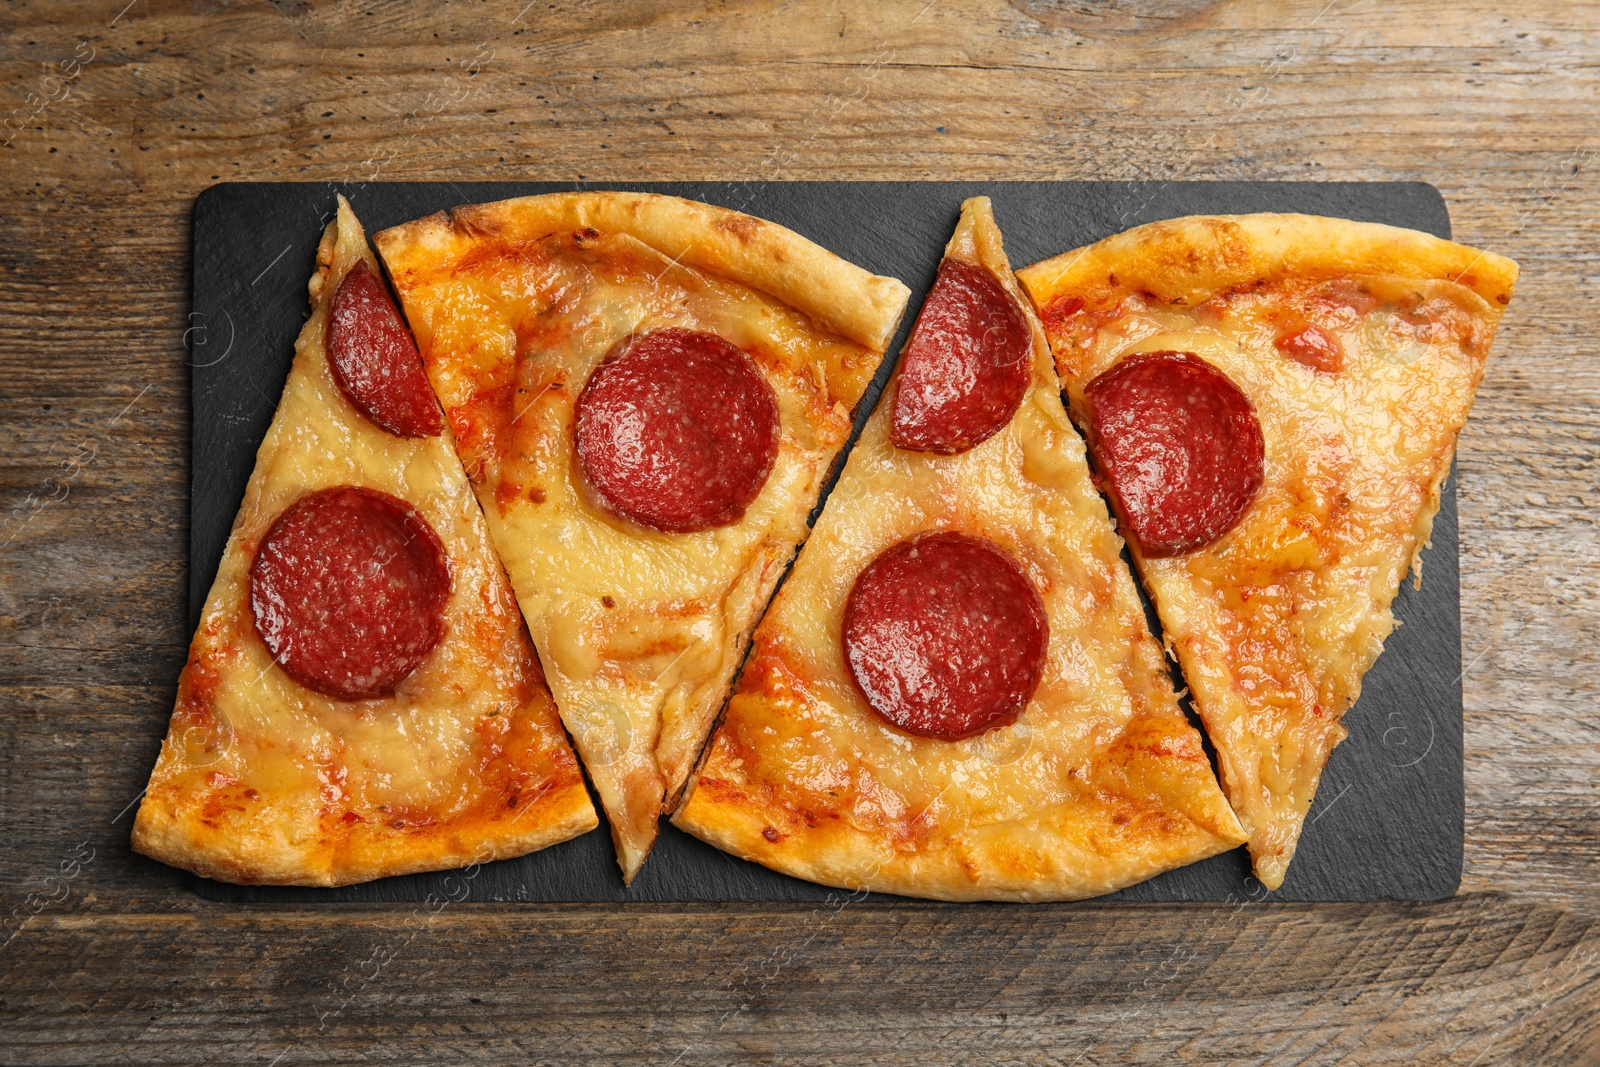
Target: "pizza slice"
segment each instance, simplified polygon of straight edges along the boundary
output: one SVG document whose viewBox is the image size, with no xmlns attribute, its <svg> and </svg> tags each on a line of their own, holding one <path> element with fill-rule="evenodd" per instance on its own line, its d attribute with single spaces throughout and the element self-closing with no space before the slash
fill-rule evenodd
<svg viewBox="0 0 1600 1067">
<path fill-rule="evenodd" d="M 1249 831 L 1256 876 L 1271 889 L 1281 885 L 1326 760 L 1346 733 L 1340 721 L 1394 626 L 1390 605 L 1428 540 L 1443 483 L 1518 270 L 1508 259 L 1407 230 L 1300 214 L 1186 218 L 1144 226 L 1018 272 L 1042 318 L 1074 411 L 1215 748 L 1227 797 Z"/>
<path fill-rule="evenodd" d="M 377 238 L 543 661 L 559 708 L 607 813 L 625 882 L 637 874 L 704 741 L 743 655 L 750 632 L 807 529 L 807 519 L 902 312 L 908 291 L 896 280 L 872 276 L 780 226 L 710 205 L 660 195 L 596 192 L 547 195 L 456 209 L 380 233 Z"/>
<path fill-rule="evenodd" d="M 528 635 L 413 344 L 349 205 L 340 197 L 337 216 L 322 238 L 310 287 L 312 305 L 276 415 L 263 443 L 182 674 L 169 730 L 136 819 L 132 844 L 141 853 L 207 877 L 237 883 L 330 886 L 521 855 L 588 831 L 599 824 Z"/>
<path fill-rule="evenodd" d="M 1091 482 L 1082 441 L 1068 420 L 1044 335 L 1010 271 L 987 198 L 968 199 L 883 404 L 869 420 L 800 557 L 755 635 L 750 661 L 674 820 L 679 827 L 733 854 L 802 878 L 841 887 L 946 899 L 1047 900 L 1092 897 L 1237 846 L 1245 836 L 1221 794 L 1197 732 L 1180 710 L 1160 648 L 1151 635 L 1105 505 Z"/>
</svg>

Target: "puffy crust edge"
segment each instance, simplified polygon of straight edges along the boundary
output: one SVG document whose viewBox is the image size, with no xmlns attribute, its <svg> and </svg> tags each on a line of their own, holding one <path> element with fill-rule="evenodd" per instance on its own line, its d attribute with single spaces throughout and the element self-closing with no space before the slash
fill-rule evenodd
<svg viewBox="0 0 1600 1067">
<path fill-rule="evenodd" d="M 1196 734 L 1192 757 L 1162 768 L 1166 781 L 1192 777 L 1187 803 L 1161 792 L 1133 801 L 1133 817 L 1114 799 L 1098 794 L 1043 810 L 1034 818 L 967 828 L 931 850 L 897 848 L 891 833 L 863 831 L 837 815 L 801 811 L 780 802 L 763 786 L 752 787 L 735 762 L 713 758 L 692 781 L 673 824 L 719 849 L 789 875 L 838 888 L 944 900 L 1036 902 L 1085 899 L 1137 884 L 1155 875 L 1233 849 L 1247 839 L 1212 778 Z M 1139 728 L 1160 730 L 1161 724 L 1146 721 Z M 1155 759 L 1134 750 L 1128 759 Z"/>
<path fill-rule="evenodd" d="M 1518 265 L 1508 258 L 1411 230 L 1378 224 L 1299 214 L 1264 213 L 1232 216 L 1192 216 L 1147 224 L 1026 267 L 1016 274 L 1042 312 L 1053 298 L 1068 293 L 1086 296 L 1110 288 L 1144 290 L 1167 302 L 1199 303 L 1216 292 L 1264 279 L 1380 275 L 1451 280 L 1467 286 L 1497 310 L 1508 304 L 1518 276 Z"/>
<path fill-rule="evenodd" d="M 246 830 L 232 820 L 211 827 L 201 816 L 208 794 L 197 793 L 143 806 L 132 836 L 133 848 L 141 854 L 204 877 L 233 884 L 338 887 L 398 875 L 455 868 L 528 854 L 588 832 L 599 824 L 583 783 L 575 778 L 508 817 L 467 818 L 415 831 L 398 831 L 384 826 L 340 828 L 335 834 L 300 844 L 290 838 L 291 825 L 278 820 L 263 821 Z M 518 831 L 511 824 L 529 818 L 529 829 Z M 165 787 L 177 794 L 181 783 Z"/>
<path fill-rule="evenodd" d="M 783 226 L 725 208 L 662 194 L 599 191 L 549 194 L 462 206 L 379 232 L 374 239 L 393 270 L 419 267 L 466 255 L 479 238 L 492 235 L 511 242 L 532 241 L 564 229 L 627 233 L 673 260 L 759 290 L 810 316 L 828 329 L 880 353 L 889 346 L 909 295 L 909 289 L 897 279 L 875 276 Z"/>
</svg>

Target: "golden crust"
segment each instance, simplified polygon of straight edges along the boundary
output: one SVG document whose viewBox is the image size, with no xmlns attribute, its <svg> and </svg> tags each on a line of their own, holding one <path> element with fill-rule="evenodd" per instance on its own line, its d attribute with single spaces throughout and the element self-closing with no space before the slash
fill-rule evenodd
<svg viewBox="0 0 1600 1067">
<path fill-rule="evenodd" d="M 1057 900 L 1098 895 L 1236 846 L 1244 835 L 1219 790 L 1197 734 L 1179 710 L 1159 647 L 1151 637 L 1104 505 L 1091 484 L 1081 441 L 1065 415 L 1044 335 L 1012 278 L 987 199 L 968 200 L 945 255 L 988 267 L 1028 314 L 1034 333 L 1034 380 L 1012 424 L 965 454 L 940 456 L 899 451 L 887 440 L 892 398 L 873 413 L 798 562 L 756 633 L 753 655 L 674 820 L 679 827 L 736 855 L 796 876 L 840 887 L 953 900 Z M 1037 583 L 1051 624 L 1048 662 L 1037 693 L 1016 723 L 959 743 L 912 737 L 891 728 L 866 707 L 843 662 L 839 631 L 844 601 L 862 565 L 902 538 L 931 529 L 956 529 L 984 536 L 1004 547 Z"/>
<path fill-rule="evenodd" d="M 552 232 L 594 229 L 604 233 L 626 233 L 678 263 L 757 289 L 810 316 L 826 329 L 881 353 L 892 338 L 910 291 L 900 281 L 871 274 L 785 228 L 764 220 L 710 204 L 657 194 L 599 191 L 540 195 L 456 208 L 384 231 L 377 239 L 387 261 L 409 264 L 408 251 L 427 260 L 454 259 L 484 236 L 508 245 L 536 242 Z"/>
<path fill-rule="evenodd" d="M 1263 213 L 1239 216 L 1193 216 L 1148 224 L 1018 270 L 1017 278 L 1043 309 L 1050 301 L 1040 295 L 1070 293 L 1092 304 L 1097 293 L 1115 290 L 1152 293 L 1163 303 L 1193 306 L 1222 291 L 1266 279 L 1291 278 L 1303 280 L 1371 275 L 1448 280 L 1468 287 L 1490 304 L 1502 308 L 1508 303 L 1517 278 L 1517 265 L 1507 258 L 1411 230 L 1377 224 L 1298 214 Z"/>
<path fill-rule="evenodd" d="M 1233 531 L 1199 552 L 1173 559 L 1135 558 L 1216 750 L 1229 799 L 1249 831 L 1257 876 L 1271 889 L 1280 886 L 1329 753 L 1347 735 L 1340 721 L 1394 624 L 1389 605 L 1429 535 L 1458 435 L 1481 379 L 1493 334 L 1516 281 L 1516 265 L 1503 257 L 1392 227 L 1296 215 L 1183 218 L 1142 227 L 1024 269 L 1018 275 L 1040 313 L 1080 424 L 1085 386 L 1130 353 L 1160 350 L 1191 351 L 1224 371 L 1253 402 L 1266 442 L 1265 484 L 1253 505 Z M 1339 354 L 1335 367 L 1298 362 L 1285 344 L 1310 327 L 1323 332 Z"/>
<path fill-rule="evenodd" d="M 661 813 L 675 803 L 745 651 L 751 629 L 807 529 L 805 521 L 903 309 L 906 289 L 895 280 L 874 277 L 778 226 L 709 205 L 645 194 L 574 192 L 457 209 L 377 234 L 376 241 L 393 277 L 547 671 L 559 707 L 608 814 L 624 880 L 632 881 L 655 839 Z M 750 353 L 773 387 L 780 407 L 781 437 L 777 460 L 761 494 L 740 523 L 695 534 L 660 534 L 614 518 L 592 498 L 573 457 L 572 425 L 576 400 L 593 369 L 618 339 L 635 330 L 680 326 L 719 334 Z"/>
<path fill-rule="evenodd" d="M 391 820 L 349 824 L 330 814 L 307 817 L 304 811 L 280 808 L 258 791 L 251 797 L 250 774 L 235 780 L 224 772 L 187 773 L 183 764 L 198 755 L 198 767 L 209 767 L 216 753 L 194 743 L 219 732 L 196 734 L 197 727 L 180 721 L 177 737 L 168 739 L 134 829 L 133 846 L 139 853 L 207 878 L 236 884 L 335 887 L 410 873 L 444 870 L 525 855 L 593 830 L 599 823 L 573 760 L 560 780 L 552 778 L 517 808 L 508 808 L 506 787 L 522 779 L 509 776 L 477 785 L 481 802 L 442 823 L 418 825 L 408 830 Z M 533 777 L 548 776 L 548 769 L 527 766 Z"/>
<path fill-rule="evenodd" d="M 358 258 L 376 267 L 355 216 L 341 197 L 338 218 L 325 233 L 311 285 L 313 311 L 297 342 L 296 360 L 256 464 L 181 676 L 171 725 L 135 822 L 133 846 L 146 855 L 210 878 L 237 883 L 330 886 L 521 855 L 593 829 L 598 823 L 529 639 L 447 433 L 437 438 L 398 439 L 371 425 L 343 399 L 328 370 L 322 340 L 333 290 Z M 408 500 L 428 519 L 449 553 L 453 581 L 444 639 L 393 697 L 351 702 L 324 697 L 299 686 L 277 667 L 253 630 L 248 602 L 248 572 L 255 545 L 283 508 L 306 493 L 334 484 L 366 485 Z"/>
<path fill-rule="evenodd" d="M 765 655 L 752 664 L 727 714 L 732 724 L 718 733 L 706 761 L 692 781 L 674 824 L 720 849 L 790 875 L 841 888 L 947 900 L 1044 901 L 1082 899 L 1113 891 L 1237 846 L 1245 837 L 1221 796 L 1197 734 L 1179 714 L 1136 712 L 1104 746 L 1069 746 L 1016 754 L 1012 735 L 986 750 L 982 743 L 967 745 L 955 760 L 941 760 L 929 751 L 941 742 L 915 743 L 892 758 L 964 772 L 979 780 L 1000 779 L 1009 759 L 1026 768 L 1015 784 L 1045 779 L 1053 756 L 1067 758 L 1074 786 L 1049 803 L 1019 804 L 1015 816 L 986 821 L 992 804 L 964 805 L 961 796 L 948 794 L 892 820 L 862 804 L 841 805 L 818 789 L 784 788 L 766 776 L 777 752 L 745 747 L 763 725 L 788 720 L 799 729 L 825 727 L 825 719 L 793 694 L 801 684 L 783 665 Z M 852 771 L 864 784 L 879 765 L 869 759 Z M 1060 721 L 1040 728 L 1065 732 L 1071 727 Z"/>
</svg>

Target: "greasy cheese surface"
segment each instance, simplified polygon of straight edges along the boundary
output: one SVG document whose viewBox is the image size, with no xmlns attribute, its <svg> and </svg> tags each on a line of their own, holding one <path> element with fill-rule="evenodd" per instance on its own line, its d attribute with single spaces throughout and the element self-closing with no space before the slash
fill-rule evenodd
<svg viewBox="0 0 1600 1067">
<path fill-rule="evenodd" d="M 757 631 L 751 658 L 675 823 L 719 847 L 794 875 L 834 885 L 949 899 L 1062 899 L 1103 893 L 1239 844 L 1243 838 L 1221 795 L 1196 733 L 1182 714 L 1127 571 L 1118 558 L 1120 543 L 1087 471 L 1084 445 L 1067 418 L 1042 333 L 1034 322 L 1035 370 L 1021 408 L 1007 427 L 969 452 L 947 457 L 898 450 L 887 437 L 895 380 L 858 441 L 797 564 Z M 1048 658 L 1038 690 L 1015 723 L 957 743 L 897 732 L 871 711 L 849 676 L 840 642 L 844 605 L 859 572 L 886 547 L 928 530 L 952 530 L 987 538 L 1011 554 L 1040 592 L 1049 620 Z M 988 266 L 1020 301 L 985 201 L 969 201 L 947 254 Z"/>
<path fill-rule="evenodd" d="M 686 266 L 629 235 L 568 226 L 531 241 L 498 230 L 482 213 L 445 248 L 426 249 L 391 230 L 378 238 L 538 648 L 563 716 L 609 814 L 625 877 L 633 877 L 656 834 L 659 815 L 686 778 L 744 651 L 749 630 L 806 530 L 806 519 L 882 354 L 821 328 L 808 317 L 753 288 Z M 627 333 L 677 326 L 716 334 L 747 352 L 774 387 L 782 426 L 777 458 L 765 486 L 737 524 L 696 533 L 662 533 L 622 520 L 601 507 L 577 466 L 572 427 L 576 402 L 593 369 Z"/>
<path fill-rule="evenodd" d="M 135 846 L 148 854 L 212 877 L 235 882 L 329 885 L 523 854 L 598 825 L 520 616 L 449 436 L 399 439 L 370 424 L 340 393 L 329 371 L 323 345 L 327 305 L 345 271 L 368 251 L 354 214 L 344 205 L 323 242 L 312 290 L 314 309 L 296 344 L 296 359 L 249 485 L 183 671 L 170 731 L 135 824 Z M 434 528 L 448 552 L 452 583 L 442 641 L 392 697 L 344 702 L 312 692 L 278 669 L 254 629 L 249 603 L 249 570 L 259 540 L 284 509 L 309 492 L 341 483 L 369 487 L 409 501 Z"/>
<path fill-rule="evenodd" d="M 1172 252 L 1173 238 L 1152 226 L 1160 254 L 1130 244 L 1121 261 L 1110 253 L 1071 253 L 1019 273 L 1042 315 L 1075 411 L 1082 411 L 1084 386 L 1132 352 L 1190 351 L 1224 371 L 1252 401 L 1267 447 L 1264 486 L 1239 524 L 1219 541 L 1191 555 L 1137 561 L 1215 748 L 1229 800 L 1249 831 L 1257 874 L 1271 889 L 1280 885 L 1329 753 L 1347 733 L 1339 722 L 1395 624 L 1389 606 L 1428 536 L 1459 431 L 1478 387 L 1503 299 L 1488 300 L 1465 281 L 1497 296 L 1493 276 L 1506 272 L 1497 256 L 1478 262 L 1479 278 L 1452 271 L 1438 278 L 1401 275 L 1412 260 L 1391 256 L 1396 273 L 1354 274 L 1312 262 L 1207 286 L 1207 271 L 1227 272 L 1206 254 L 1208 236 L 1190 239 L 1202 250 L 1186 258 Z M 1310 326 L 1335 343 L 1335 370 L 1296 357 L 1292 337 Z M 1286 217 L 1280 240 L 1311 240 L 1329 220 Z M 1216 247 L 1262 239 L 1215 220 Z M 1158 260 L 1167 290 L 1155 294 L 1142 286 Z M 1376 246 L 1402 232 L 1367 226 L 1364 243 Z M 1460 252 L 1457 262 L 1472 267 L 1472 250 L 1425 240 Z M 1058 281 L 1057 265 L 1070 260 L 1077 276 Z"/>
</svg>

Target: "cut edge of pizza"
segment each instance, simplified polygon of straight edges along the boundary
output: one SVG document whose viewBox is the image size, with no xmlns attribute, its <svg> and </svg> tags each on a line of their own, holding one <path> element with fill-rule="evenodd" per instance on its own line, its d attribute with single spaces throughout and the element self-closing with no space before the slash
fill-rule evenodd
<svg viewBox="0 0 1600 1067">
<path fill-rule="evenodd" d="M 1043 331 L 1011 273 L 987 197 L 969 199 L 882 402 L 869 420 L 794 567 L 756 632 L 750 660 L 674 818 L 675 825 L 727 852 L 797 877 L 843 888 L 954 900 L 1057 900 L 1103 894 L 1238 846 L 1245 838 L 1218 785 L 1198 732 L 1181 712 L 1160 647 L 1150 632 L 1105 505 L 1092 483 L 1082 442 L 1067 416 Z"/>
<path fill-rule="evenodd" d="M 807 529 L 806 521 L 851 427 L 853 412 L 897 327 L 909 291 L 897 280 L 872 275 L 781 226 L 720 207 L 654 194 L 585 191 L 461 207 L 382 232 L 374 238 L 393 278 L 545 666 L 558 706 L 608 816 L 625 883 L 636 876 L 704 744 L 759 617 Z"/>
<path fill-rule="evenodd" d="M 137 852 L 206 877 L 235 883 L 331 886 L 524 855 L 591 830 L 599 824 L 514 598 L 411 342 L 354 213 L 343 197 L 321 240 L 310 285 L 311 307 L 279 405 L 265 437 L 179 680 L 175 710 L 132 831 Z"/>
<path fill-rule="evenodd" d="M 1270 889 L 1281 886 L 1328 756 L 1346 733 L 1340 721 L 1395 625 L 1390 607 L 1407 572 L 1419 567 L 1459 435 L 1482 377 L 1491 342 L 1518 275 L 1511 260 L 1417 232 L 1374 224 L 1303 215 L 1187 217 L 1143 226 L 1018 271 L 1041 317 L 1090 452 L 1218 756 L 1224 789 L 1248 831 L 1256 876 Z"/>
</svg>

